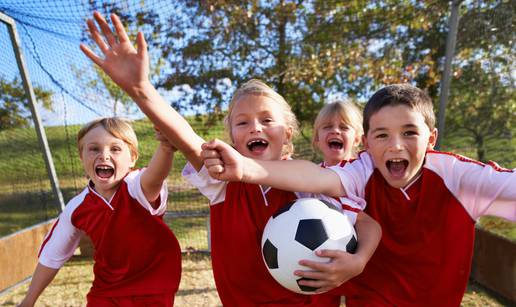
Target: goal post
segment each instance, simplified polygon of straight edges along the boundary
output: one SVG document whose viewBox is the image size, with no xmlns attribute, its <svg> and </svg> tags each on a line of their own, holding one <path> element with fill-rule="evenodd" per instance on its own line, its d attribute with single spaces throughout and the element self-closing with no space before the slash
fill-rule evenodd
<svg viewBox="0 0 516 307">
<path fill-rule="evenodd" d="M 13 49 L 21 76 L 23 86 L 28 100 L 33 121 L 37 136 L 42 152 L 53 192 L 59 204 L 61 211 L 63 210 L 65 205 L 63 196 L 59 184 L 52 157 L 46 136 L 38 111 L 37 111 L 35 94 L 33 89 L 25 63 L 19 39 L 16 28 L 15 21 L 10 17 L 1 12 L 0 13 L 0 21 L 7 25 Z"/>
</svg>

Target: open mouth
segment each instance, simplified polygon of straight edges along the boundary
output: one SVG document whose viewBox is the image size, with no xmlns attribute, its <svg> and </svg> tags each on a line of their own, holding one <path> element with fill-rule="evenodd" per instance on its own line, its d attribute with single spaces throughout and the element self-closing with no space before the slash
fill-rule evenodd
<svg viewBox="0 0 516 307">
<path fill-rule="evenodd" d="M 402 178 L 404 175 L 409 164 L 407 160 L 403 159 L 391 159 L 386 162 L 386 166 L 390 173 L 394 178 Z"/>
<path fill-rule="evenodd" d="M 268 142 L 262 139 L 252 139 L 254 140 L 251 140 L 247 143 L 247 147 L 251 152 L 256 153 L 260 153 L 264 151 L 268 146 Z"/>
<path fill-rule="evenodd" d="M 95 169 L 96 175 L 100 178 L 107 179 L 105 178 L 110 178 L 114 173 L 114 168 L 110 166 L 102 165 L 95 167 Z"/>
<path fill-rule="evenodd" d="M 341 150 L 343 147 L 343 142 L 339 139 L 331 139 L 328 141 L 328 145 L 330 149 L 335 150 Z"/>
</svg>

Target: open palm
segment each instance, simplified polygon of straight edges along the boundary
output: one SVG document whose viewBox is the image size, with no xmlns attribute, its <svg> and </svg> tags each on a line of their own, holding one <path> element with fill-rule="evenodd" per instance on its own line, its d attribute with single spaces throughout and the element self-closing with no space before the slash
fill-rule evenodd
<svg viewBox="0 0 516 307">
<path fill-rule="evenodd" d="M 91 36 L 102 53 L 103 58 L 94 53 L 90 48 L 83 44 L 80 47 L 87 57 L 95 63 L 119 86 L 131 96 L 142 86 L 148 81 L 149 67 L 149 63 L 147 51 L 147 45 L 142 33 L 138 32 L 136 41 L 137 43 L 137 49 L 134 48 L 119 18 L 114 14 L 111 15 L 111 19 L 116 32 L 116 36 L 111 30 L 108 24 L 104 18 L 100 13 L 94 12 L 94 18 L 103 33 L 101 34 L 93 20 L 88 20 L 87 23 Z"/>
</svg>

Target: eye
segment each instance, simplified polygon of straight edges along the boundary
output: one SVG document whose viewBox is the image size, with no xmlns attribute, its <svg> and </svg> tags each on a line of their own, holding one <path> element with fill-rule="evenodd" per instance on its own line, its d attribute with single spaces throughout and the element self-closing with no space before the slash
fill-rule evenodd
<svg viewBox="0 0 516 307">
<path fill-rule="evenodd" d="M 274 120 L 271 118 L 266 118 L 262 120 L 262 122 L 267 123 L 272 123 Z"/>
<path fill-rule="evenodd" d="M 118 152 L 122 150 L 121 147 L 117 146 L 114 146 L 110 149 L 114 152 Z"/>
<path fill-rule="evenodd" d="M 88 151 L 93 152 L 97 152 L 99 151 L 99 147 L 95 146 L 90 146 L 89 148 L 88 146 Z"/>
<path fill-rule="evenodd" d="M 384 139 L 388 137 L 389 136 L 385 133 L 382 133 L 375 135 L 375 138 L 378 139 Z"/>
<path fill-rule="evenodd" d="M 417 131 L 409 130 L 410 131 L 405 131 L 403 134 L 403 136 L 414 136 L 418 135 Z"/>
<path fill-rule="evenodd" d="M 347 125 L 340 125 L 339 128 L 344 131 L 345 131 L 349 130 L 349 126 Z"/>
<path fill-rule="evenodd" d="M 237 121 L 235 125 L 238 126 L 243 126 L 247 124 L 247 122 L 245 121 Z"/>
<path fill-rule="evenodd" d="M 324 125 L 321 127 L 324 129 L 331 129 L 332 127 L 332 125 L 328 124 Z"/>
</svg>

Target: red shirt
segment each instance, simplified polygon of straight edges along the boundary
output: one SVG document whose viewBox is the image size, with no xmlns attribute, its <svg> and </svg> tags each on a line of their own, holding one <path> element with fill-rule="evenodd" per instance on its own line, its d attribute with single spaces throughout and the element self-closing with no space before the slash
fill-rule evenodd
<svg viewBox="0 0 516 307">
<path fill-rule="evenodd" d="M 224 306 L 232 307 L 263 306 L 332 306 L 320 294 L 315 296 L 298 294 L 286 289 L 276 282 L 268 271 L 262 259 L 261 250 L 261 237 L 265 226 L 268 220 L 277 210 L 290 201 L 297 198 L 295 193 L 269 188 L 264 190 L 258 185 L 239 182 L 223 182 L 210 178 L 204 166 L 198 174 L 189 163 L 183 171 L 183 175 L 206 196 L 210 199 L 211 237 L 212 250 L 211 255 L 215 282 L 219 296 Z"/>
<path fill-rule="evenodd" d="M 401 189 L 391 187 L 375 167 L 370 157 L 366 152 L 361 153 L 360 158 L 341 167 L 332 167 L 339 175 L 348 196 L 364 198 L 367 203 L 365 211 L 382 226 L 382 238 L 376 251 L 362 274 L 356 277 L 337 290 L 346 295 L 346 306 L 459 306 L 466 287 L 470 271 L 474 239 L 474 223 L 481 215 L 496 215 L 511 220 L 516 220 L 516 173 L 511 170 L 504 170 L 495 165 L 487 165 L 456 155 L 433 151 L 427 153 L 421 176 L 409 186 Z"/>
<path fill-rule="evenodd" d="M 95 248 L 94 279 L 89 295 L 109 297 L 113 296 L 146 295 L 165 293 L 175 293 L 179 285 L 181 270 L 181 256 L 179 244 L 172 232 L 162 219 L 167 203 L 167 189 L 165 183 L 160 193 L 160 207 L 154 210 L 141 191 L 140 177 L 144 170 L 137 170 L 128 174 L 124 179 L 110 201 L 106 200 L 92 188 L 92 183 L 78 195 L 70 200 L 44 241 L 40 251 L 39 262 L 48 267 L 58 269 L 71 257 L 83 234 L 90 236 Z"/>
</svg>

